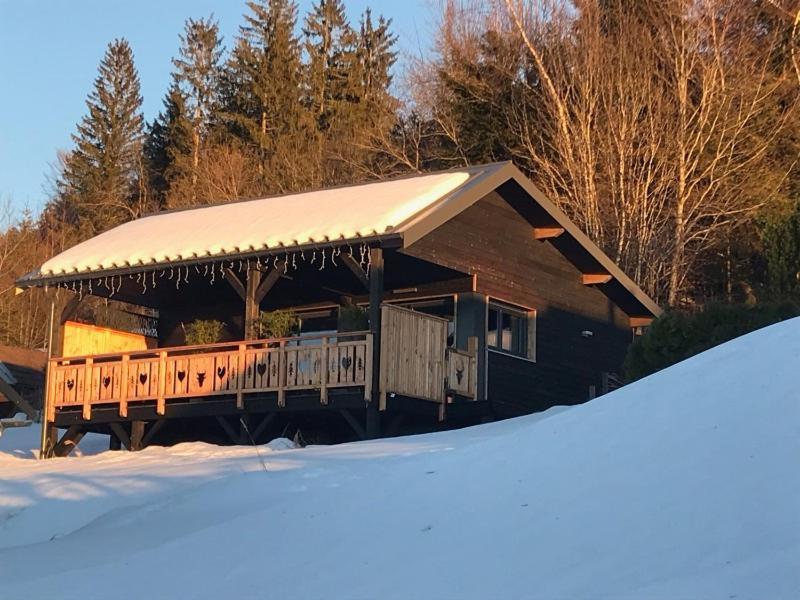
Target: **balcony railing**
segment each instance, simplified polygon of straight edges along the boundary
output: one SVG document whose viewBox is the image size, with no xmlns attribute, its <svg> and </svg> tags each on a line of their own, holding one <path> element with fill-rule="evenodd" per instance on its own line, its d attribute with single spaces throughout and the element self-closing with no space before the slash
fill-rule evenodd
<svg viewBox="0 0 800 600">
<path fill-rule="evenodd" d="M 48 419 L 53 420 L 57 408 L 81 406 L 84 419 L 91 419 L 92 406 L 102 404 L 118 404 L 120 417 L 127 417 L 128 403 L 155 400 L 157 413 L 164 414 L 166 403 L 169 399 L 192 398 L 220 395 L 236 395 L 238 407 L 243 408 L 245 394 L 261 392 L 277 392 L 279 406 L 285 405 L 285 392 L 297 390 L 319 390 L 321 403 L 327 403 L 329 388 L 363 386 L 366 399 L 371 395 L 372 336 L 367 332 L 299 336 L 287 338 L 168 348 L 104 355 L 51 359 L 48 373 Z"/>
</svg>

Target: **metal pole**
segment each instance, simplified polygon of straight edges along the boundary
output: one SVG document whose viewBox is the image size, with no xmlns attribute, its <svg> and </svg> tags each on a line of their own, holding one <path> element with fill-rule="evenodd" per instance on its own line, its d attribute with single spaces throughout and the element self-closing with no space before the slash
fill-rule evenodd
<svg viewBox="0 0 800 600">
<path fill-rule="evenodd" d="M 41 423 L 40 442 L 40 450 L 39 459 L 45 458 L 45 446 L 47 442 L 47 419 L 48 411 L 50 371 L 51 370 L 50 361 L 52 357 L 53 330 L 54 326 L 55 299 L 51 300 L 51 308 L 49 318 L 47 351 L 48 359 L 46 370 L 45 387 L 43 395 L 42 409 L 40 419 Z"/>
</svg>

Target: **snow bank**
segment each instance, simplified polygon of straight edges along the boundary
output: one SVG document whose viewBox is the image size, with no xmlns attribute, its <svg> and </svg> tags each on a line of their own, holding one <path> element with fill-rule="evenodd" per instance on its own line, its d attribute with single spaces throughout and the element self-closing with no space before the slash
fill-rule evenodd
<svg viewBox="0 0 800 600">
<path fill-rule="evenodd" d="M 138 597 L 142 596 L 348 598 L 800 598 L 800 470 L 800 411 L 796 381 L 800 356 L 800 318 L 740 338 L 628 387 L 581 406 L 454 432 L 302 450 L 261 450 L 267 473 L 252 448 L 219 448 L 203 444 L 39 462 L 0 456 L 0 575 L 4 597 Z"/>
</svg>

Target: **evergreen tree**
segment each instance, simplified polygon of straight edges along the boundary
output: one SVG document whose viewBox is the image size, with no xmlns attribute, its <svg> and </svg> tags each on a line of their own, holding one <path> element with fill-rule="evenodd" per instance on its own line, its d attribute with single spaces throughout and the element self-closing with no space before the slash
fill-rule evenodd
<svg viewBox="0 0 800 600">
<path fill-rule="evenodd" d="M 175 67 L 174 79 L 175 84 L 183 95 L 185 110 L 191 122 L 191 164 L 189 168 L 193 189 L 196 185 L 197 172 L 202 146 L 209 134 L 218 104 L 219 99 L 221 66 L 220 62 L 223 50 L 218 24 L 212 18 L 195 20 L 190 18 L 186 21 L 184 33 L 180 37 L 181 45 L 178 58 L 172 60 Z M 173 148 L 173 160 L 177 157 L 177 152 L 181 148 Z"/>
<path fill-rule="evenodd" d="M 88 112 L 77 126 L 77 133 L 72 136 L 75 146 L 73 152 L 66 157 L 63 170 L 57 183 L 58 195 L 56 202 L 63 210 L 55 210 L 59 214 L 67 214 L 83 231 L 83 235 L 93 234 L 112 225 L 139 215 L 143 198 L 140 192 L 143 124 L 139 78 L 134 63 L 132 52 L 127 40 L 119 39 L 110 43 L 99 67 L 93 90 L 86 101 Z"/>
<path fill-rule="evenodd" d="M 297 20 L 297 6 L 292 0 L 254 0 L 247 3 L 250 13 L 245 15 L 245 25 L 241 27 L 238 42 L 232 53 L 226 73 L 226 112 L 232 132 L 257 149 L 261 158 L 260 169 L 267 190 L 276 190 L 294 186 L 282 180 L 277 164 L 292 159 L 285 157 L 300 152 L 304 117 L 300 87 L 302 66 L 300 44 L 294 32 Z"/>
<path fill-rule="evenodd" d="M 307 16 L 303 30 L 306 40 L 305 47 L 308 58 L 307 73 L 307 103 L 316 118 L 319 130 L 324 131 L 330 128 L 339 117 L 347 116 L 349 107 L 345 103 L 357 101 L 360 85 L 355 33 L 347 21 L 342 0 L 319 0 Z"/>
<path fill-rule="evenodd" d="M 192 155 L 193 135 L 193 128 L 187 107 L 186 98 L 177 83 L 173 82 L 164 100 L 164 109 L 150 125 L 144 147 L 145 154 L 147 161 L 151 188 L 157 196 L 162 207 L 166 202 L 166 195 L 173 180 L 181 174 L 187 158 Z"/>
<path fill-rule="evenodd" d="M 388 107 L 394 108 L 394 104 L 389 93 L 389 88 L 392 82 L 391 69 L 396 60 L 396 53 L 393 48 L 396 41 L 396 36 L 390 32 L 391 20 L 386 20 L 383 16 L 379 16 L 377 26 L 373 24 L 371 11 L 368 7 L 361 19 L 360 33 L 358 37 L 356 53 L 358 61 L 361 89 L 360 95 L 363 102 L 369 106 Z"/>
</svg>

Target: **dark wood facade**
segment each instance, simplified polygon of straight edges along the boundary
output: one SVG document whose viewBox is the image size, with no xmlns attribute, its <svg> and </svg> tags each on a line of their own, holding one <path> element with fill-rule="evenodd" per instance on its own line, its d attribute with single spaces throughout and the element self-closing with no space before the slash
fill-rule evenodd
<svg viewBox="0 0 800 600">
<path fill-rule="evenodd" d="M 603 373 L 619 373 L 633 334 L 629 317 L 597 286 L 583 284 L 581 271 L 547 240 L 536 240 L 532 234 L 532 224 L 506 201 L 499 192 L 493 192 L 403 251 L 423 259 L 475 275 L 475 293 L 459 296 L 458 313 L 459 346 L 466 347 L 467 334 L 477 335 L 486 373 L 485 394 L 499 415 L 512 415 L 543 410 L 551 406 L 583 402 L 602 390 Z M 486 349 L 486 308 L 490 298 L 536 312 L 536 361 Z"/>
</svg>

